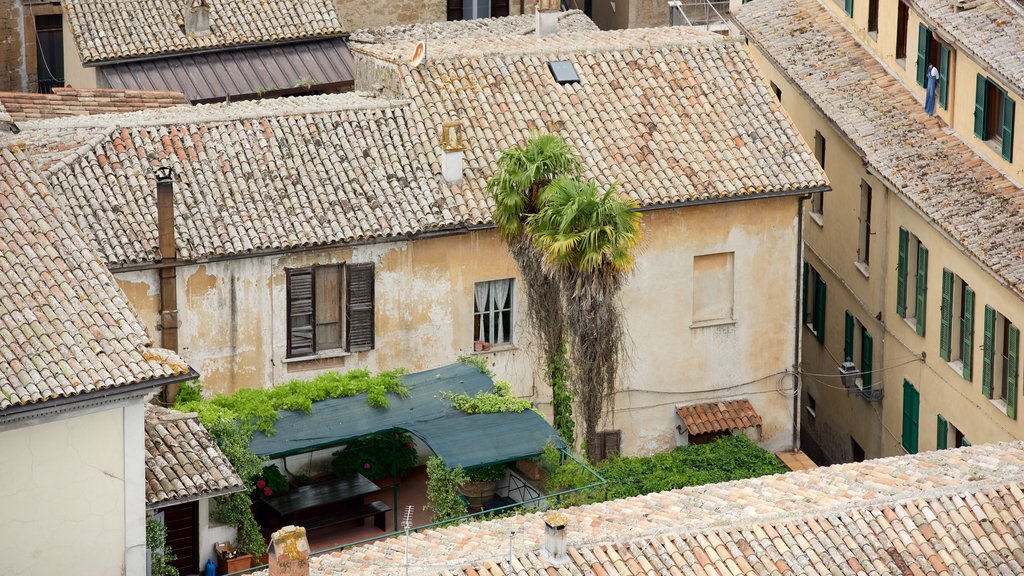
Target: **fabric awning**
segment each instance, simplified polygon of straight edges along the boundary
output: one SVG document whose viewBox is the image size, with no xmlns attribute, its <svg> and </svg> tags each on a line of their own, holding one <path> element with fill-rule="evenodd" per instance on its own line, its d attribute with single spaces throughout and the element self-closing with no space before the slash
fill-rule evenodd
<svg viewBox="0 0 1024 576">
<path fill-rule="evenodd" d="M 540 455 L 548 442 L 559 448 L 566 447 L 555 430 L 536 412 L 468 415 L 451 407 L 450 402 L 442 397 L 443 392 L 475 394 L 492 388 L 493 381 L 474 366 L 460 363 L 404 376 L 403 383 L 411 391 L 407 399 L 389 395 L 391 406 L 385 409 L 369 407 L 365 394 L 351 397 L 330 399 L 314 403 L 311 412 L 282 412 L 275 426 L 276 433 L 268 436 L 258 431 L 249 446 L 255 454 L 275 458 L 333 447 L 367 435 L 390 430 L 406 430 L 419 438 L 450 467 L 470 468 Z"/>
</svg>

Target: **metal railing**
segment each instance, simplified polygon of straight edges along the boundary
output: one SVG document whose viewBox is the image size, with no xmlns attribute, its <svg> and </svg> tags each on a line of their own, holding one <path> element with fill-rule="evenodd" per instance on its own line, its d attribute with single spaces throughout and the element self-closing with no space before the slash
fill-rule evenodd
<svg viewBox="0 0 1024 576">
<path fill-rule="evenodd" d="M 725 0 L 671 0 L 668 2 L 670 11 L 670 26 L 692 26 L 703 27 L 707 30 L 727 28 L 727 22 L 722 14 L 728 11 L 729 2 Z"/>
</svg>

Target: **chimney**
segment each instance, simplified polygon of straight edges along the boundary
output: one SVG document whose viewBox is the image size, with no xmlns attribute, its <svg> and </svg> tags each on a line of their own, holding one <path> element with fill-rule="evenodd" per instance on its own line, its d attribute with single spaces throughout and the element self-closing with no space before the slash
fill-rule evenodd
<svg viewBox="0 0 1024 576">
<path fill-rule="evenodd" d="M 173 351 L 178 352 L 178 315 L 177 311 L 176 244 L 174 228 L 174 195 L 173 170 L 168 166 L 155 169 L 157 194 L 157 227 L 159 242 L 160 265 L 159 269 L 160 287 L 160 347 Z M 164 398 L 168 404 L 173 404 L 179 389 L 179 384 L 170 384 L 165 387 Z"/>
<path fill-rule="evenodd" d="M 186 34 L 205 35 L 210 32 L 210 8 L 207 0 L 191 0 L 183 7 L 183 22 L 182 26 L 183 30 Z"/>
<path fill-rule="evenodd" d="M 159 250 L 162 261 L 176 259 L 176 249 L 174 227 L 174 215 L 173 198 L 174 194 L 173 171 L 170 167 L 161 167 L 156 170 L 157 200 L 157 226 L 159 238 Z"/>
<path fill-rule="evenodd" d="M 305 527 L 287 526 L 271 534 L 268 572 L 270 576 L 309 576 L 310 572 L 309 561 L 310 552 Z"/>
<path fill-rule="evenodd" d="M 444 156 L 442 162 L 442 176 L 445 181 L 451 184 L 461 183 L 463 176 L 463 156 L 465 147 L 463 126 L 461 122 L 446 122 L 442 125 L 441 134 L 441 145 Z"/>
<path fill-rule="evenodd" d="M 562 512 L 549 512 L 543 516 L 545 527 L 545 535 L 543 548 L 541 552 L 541 556 L 552 564 L 557 565 L 567 563 L 569 559 L 567 552 L 567 528 L 569 521 L 568 516 Z"/>
<path fill-rule="evenodd" d="M 559 0 L 539 0 L 537 7 L 537 15 L 536 32 L 538 36 L 554 35 L 558 33 L 559 10 L 560 6 Z"/>
</svg>

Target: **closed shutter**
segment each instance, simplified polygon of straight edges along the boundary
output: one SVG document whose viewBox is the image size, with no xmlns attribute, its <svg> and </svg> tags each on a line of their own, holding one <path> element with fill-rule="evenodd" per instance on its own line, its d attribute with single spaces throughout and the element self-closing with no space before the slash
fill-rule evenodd
<svg viewBox="0 0 1024 576">
<path fill-rule="evenodd" d="M 348 265 L 346 276 L 347 286 L 347 349 L 351 352 L 370 350 L 375 347 L 374 286 L 374 265 L 371 263 Z"/>
<path fill-rule="evenodd" d="M 987 101 L 986 97 L 987 87 L 987 79 L 979 73 L 976 79 L 976 102 L 974 116 L 974 134 L 979 138 L 983 140 L 987 138 L 986 132 L 987 120 Z"/>
<path fill-rule="evenodd" d="M 948 269 L 943 269 L 942 289 L 940 315 L 940 357 L 947 361 L 950 360 L 951 345 L 952 299 L 953 275 Z"/>
<path fill-rule="evenodd" d="M 903 409 L 902 432 L 902 444 L 904 449 L 911 454 L 916 454 L 918 451 L 918 426 L 919 404 L 919 393 L 908 380 L 904 380 L 903 389 Z"/>
<path fill-rule="evenodd" d="M 603 459 L 609 459 L 618 456 L 620 452 L 621 438 L 621 431 L 607 431 L 603 433 Z"/>
<path fill-rule="evenodd" d="M 307 269 L 286 270 L 287 312 L 288 316 L 287 337 L 287 357 L 309 356 L 315 353 L 315 341 L 314 318 L 315 308 L 314 285 L 314 276 L 312 267 Z"/>
<path fill-rule="evenodd" d="M 937 418 L 936 447 L 937 450 L 946 449 L 948 440 L 948 423 L 942 415 L 938 415 Z"/>
<path fill-rule="evenodd" d="M 816 332 L 816 336 L 819 342 L 824 342 L 825 336 L 826 293 L 826 284 L 819 275 L 816 275 L 814 322 L 814 327 Z"/>
<path fill-rule="evenodd" d="M 984 311 L 983 355 L 983 370 L 982 393 L 987 398 L 992 398 L 993 392 L 993 373 L 995 346 L 994 340 L 995 324 L 995 310 L 986 304 Z"/>
<path fill-rule="evenodd" d="M 931 34 L 929 29 L 923 24 L 919 24 L 917 63 L 916 76 L 917 82 L 920 86 L 925 87 L 927 80 L 927 58 Z"/>
<path fill-rule="evenodd" d="M 1011 419 L 1016 419 L 1017 389 L 1019 369 L 1018 371 L 1019 347 L 1019 331 L 1015 326 L 1011 325 L 1008 330 L 1007 382 L 1007 396 L 1005 400 L 1007 407 L 1007 414 Z"/>
<path fill-rule="evenodd" d="M 815 133 L 815 157 L 821 168 L 825 168 L 825 148 L 826 146 L 824 137 L 817 130 Z M 821 212 L 823 212 L 822 208 Z"/>
<path fill-rule="evenodd" d="M 806 325 L 808 322 L 808 295 L 809 297 L 808 286 L 810 268 L 808 263 L 804 260 L 803 267 L 802 290 L 802 322 Z"/>
<path fill-rule="evenodd" d="M 948 95 L 948 82 L 949 74 L 950 52 L 948 47 L 944 44 L 939 43 L 939 50 L 940 61 L 939 66 L 939 73 L 938 100 L 939 104 L 943 109 L 947 109 Z"/>
<path fill-rule="evenodd" d="M 927 310 L 927 279 L 928 251 L 923 245 L 919 245 L 918 250 L 918 264 L 916 288 L 916 305 L 915 309 L 916 319 L 916 330 L 919 335 L 924 336 L 925 334 Z"/>
<path fill-rule="evenodd" d="M 896 310 L 899 317 L 906 317 L 907 283 L 907 278 L 909 234 L 907 230 L 901 227 L 899 231 L 898 257 L 897 266 L 897 285 Z"/>
<path fill-rule="evenodd" d="M 463 0 L 447 0 L 447 21 L 463 20 Z"/>
<path fill-rule="evenodd" d="M 1015 116 L 1015 103 L 1008 93 L 1003 93 L 1003 100 L 1001 126 L 1002 147 L 1001 152 L 1003 158 L 1009 162 L 1013 161 L 1014 118 Z"/>
<path fill-rule="evenodd" d="M 975 295 L 972 289 L 965 285 L 964 290 L 963 333 L 961 355 L 964 379 L 971 381 L 973 373 L 973 346 L 974 324 L 974 307 Z"/>
<path fill-rule="evenodd" d="M 844 361 L 853 361 L 854 337 L 854 319 L 850 312 L 846 310 L 845 317 L 844 346 Z"/>
<path fill-rule="evenodd" d="M 503 17 L 509 15 L 509 0 L 492 0 L 491 5 L 491 17 Z"/>
<path fill-rule="evenodd" d="M 844 10 L 848 16 L 853 16 L 854 6 L 854 0 L 845 0 Z"/>
<path fill-rule="evenodd" d="M 873 351 L 873 341 L 871 335 L 864 329 L 862 336 L 862 360 L 861 358 L 862 384 L 863 389 L 866 393 L 872 389 Z"/>
</svg>

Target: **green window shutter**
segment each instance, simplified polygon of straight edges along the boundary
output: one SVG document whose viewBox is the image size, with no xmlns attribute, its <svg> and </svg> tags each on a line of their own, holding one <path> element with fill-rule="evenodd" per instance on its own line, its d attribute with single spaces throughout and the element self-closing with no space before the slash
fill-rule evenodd
<svg viewBox="0 0 1024 576">
<path fill-rule="evenodd" d="M 995 322 L 995 310 L 986 304 L 984 311 L 983 355 L 983 370 L 982 393 L 987 398 L 992 398 L 993 392 L 993 370 L 995 346 L 994 340 Z"/>
<path fill-rule="evenodd" d="M 897 283 L 896 310 L 899 317 L 906 317 L 907 277 L 907 270 L 909 235 L 908 231 L 901 227 L 899 230 L 899 240 L 897 270 Z"/>
<path fill-rule="evenodd" d="M 916 69 L 917 82 L 920 86 L 925 87 L 927 80 L 927 57 L 931 34 L 929 29 L 923 24 L 919 24 L 918 48 L 917 59 L 917 71 Z"/>
<path fill-rule="evenodd" d="M 810 265 L 804 260 L 803 267 L 802 290 L 803 303 L 802 308 L 802 320 L 805 325 L 808 323 L 808 298 L 809 294 L 808 289 L 808 280 L 810 272 Z"/>
<path fill-rule="evenodd" d="M 952 298 L 953 274 L 947 269 L 943 269 L 942 290 L 940 316 L 940 357 L 947 361 L 951 359 L 951 335 L 952 313 Z"/>
<path fill-rule="evenodd" d="M 937 415 L 936 449 L 941 450 L 947 448 L 948 428 L 947 420 L 941 415 Z"/>
<path fill-rule="evenodd" d="M 852 361 L 854 344 L 853 340 L 854 336 L 854 319 L 850 312 L 846 310 L 845 315 L 844 348 L 844 361 Z"/>
<path fill-rule="evenodd" d="M 1014 100 L 1005 92 L 1003 96 L 1003 101 L 1001 125 L 1002 148 L 1001 152 L 1003 158 L 1009 162 L 1013 162 L 1013 149 L 1015 106 Z"/>
<path fill-rule="evenodd" d="M 924 336 L 926 323 L 927 309 L 927 276 L 928 250 L 922 245 L 918 245 L 918 262 L 916 294 L 916 330 L 919 335 Z"/>
<path fill-rule="evenodd" d="M 861 361 L 862 383 L 863 390 L 868 393 L 872 388 L 872 375 L 873 341 L 871 336 L 866 329 L 862 334 L 862 356 Z"/>
<path fill-rule="evenodd" d="M 1018 380 L 1019 336 L 1019 331 L 1016 326 L 1011 325 L 1008 330 L 1007 384 L 1007 396 L 1005 400 L 1007 408 L 1007 414 L 1011 419 L 1016 419 L 1017 387 Z"/>
<path fill-rule="evenodd" d="M 814 322 L 814 326 L 817 338 L 819 342 L 824 342 L 825 336 L 826 293 L 826 285 L 820 275 L 816 275 Z"/>
<path fill-rule="evenodd" d="M 948 86 L 949 70 L 950 52 L 948 47 L 944 44 L 939 43 L 939 50 L 940 61 L 939 66 L 939 84 L 937 88 L 938 95 L 938 103 L 943 109 L 947 109 L 948 95 Z"/>
<path fill-rule="evenodd" d="M 908 380 L 904 380 L 903 393 L 902 445 L 907 452 L 911 454 L 917 453 L 918 449 L 918 426 L 919 404 L 919 393 Z"/>
<path fill-rule="evenodd" d="M 987 79 L 979 73 L 976 79 L 976 102 L 974 116 L 974 134 L 980 139 L 984 140 L 987 138 L 986 131 L 987 99 L 986 100 Z"/>
<path fill-rule="evenodd" d="M 972 370 L 973 366 L 973 346 L 974 324 L 974 307 L 975 295 L 973 290 L 969 287 L 964 285 L 964 294 L 963 337 L 962 341 L 961 356 L 963 370 L 963 376 L 965 380 L 971 381 L 973 374 Z"/>
<path fill-rule="evenodd" d="M 848 16 L 853 16 L 854 6 L 854 0 L 845 0 L 844 10 Z"/>
</svg>

